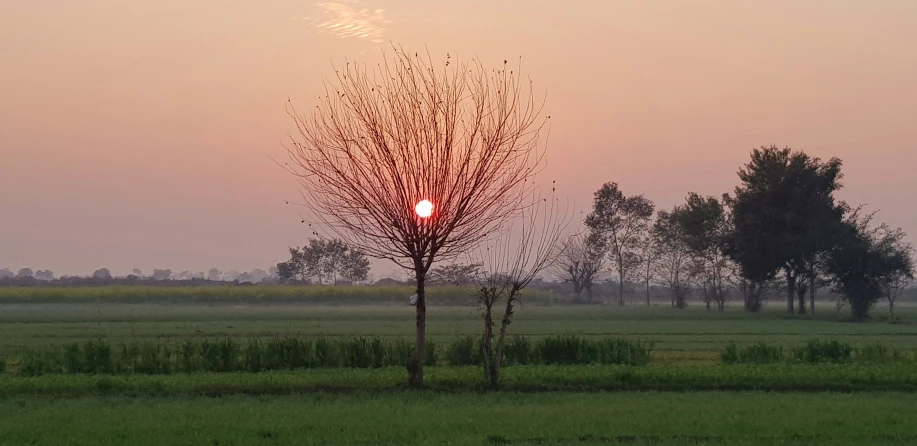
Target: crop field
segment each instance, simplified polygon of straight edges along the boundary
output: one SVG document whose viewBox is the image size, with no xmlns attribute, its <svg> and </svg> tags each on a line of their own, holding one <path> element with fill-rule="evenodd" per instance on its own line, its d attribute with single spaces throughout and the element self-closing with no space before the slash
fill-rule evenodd
<svg viewBox="0 0 917 446">
<path fill-rule="evenodd" d="M 473 341 L 481 335 L 482 323 L 473 304 L 456 289 L 443 290 L 444 301 L 429 308 L 427 326 L 434 347 L 428 362 L 426 391 L 408 391 L 403 362 L 413 340 L 414 307 L 406 306 L 404 289 L 389 289 L 378 298 L 358 290 L 339 303 L 322 293 L 248 288 L 180 290 L 162 287 L 153 289 L 105 288 L 24 290 L 0 288 L 0 444 L 471 444 L 906 444 L 917 442 L 917 353 L 917 306 L 900 303 L 893 321 L 884 317 L 888 309 L 877 305 L 870 323 L 851 323 L 832 302 L 818 302 L 814 315 L 785 316 L 779 301 L 757 314 L 746 314 L 735 304 L 723 312 L 706 311 L 698 302 L 685 311 L 656 306 L 560 305 L 545 293 L 520 308 L 509 331 L 515 349 L 508 353 L 500 391 L 486 391 L 481 368 L 475 365 Z"/>
</svg>

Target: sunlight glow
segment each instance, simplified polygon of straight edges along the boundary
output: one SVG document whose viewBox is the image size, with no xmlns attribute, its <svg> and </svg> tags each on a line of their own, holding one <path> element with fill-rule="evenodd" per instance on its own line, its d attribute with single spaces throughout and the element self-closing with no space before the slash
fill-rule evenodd
<svg viewBox="0 0 917 446">
<path fill-rule="evenodd" d="M 434 206 L 432 202 L 428 200 L 423 200 L 418 202 L 415 207 L 415 211 L 418 216 L 422 218 L 427 218 L 431 216 L 433 212 Z"/>
</svg>

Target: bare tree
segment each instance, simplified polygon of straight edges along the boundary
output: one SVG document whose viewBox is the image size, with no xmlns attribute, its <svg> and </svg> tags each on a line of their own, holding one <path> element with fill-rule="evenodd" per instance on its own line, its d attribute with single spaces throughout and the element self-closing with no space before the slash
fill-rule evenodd
<svg viewBox="0 0 917 446">
<path fill-rule="evenodd" d="M 556 261 L 563 248 L 558 241 L 570 220 L 570 213 L 558 208 L 553 187 L 549 198 L 540 198 L 536 195 L 532 204 L 521 212 L 510 227 L 479 251 L 477 263 L 483 265 L 477 284 L 478 299 L 482 310 L 484 329 L 481 345 L 485 378 L 492 388 L 499 387 L 499 379 L 507 330 L 512 321 L 515 307 L 522 297 L 522 292 L 534 278 Z M 502 301 L 504 306 L 498 333 L 495 334 L 494 307 Z"/>
<path fill-rule="evenodd" d="M 624 306 L 624 286 L 632 271 L 639 266 L 640 262 L 637 251 L 648 230 L 654 211 L 654 204 L 642 195 L 625 196 L 616 183 L 605 183 L 595 194 L 593 212 L 586 217 L 586 225 L 602 236 L 604 244 L 608 250 L 618 275 L 618 290 L 619 304 Z"/>
<path fill-rule="evenodd" d="M 604 269 L 604 253 L 601 246 L 599 237 L 592 232 L 583 232 L 569 237 L 565 242 L 557 259 L 550 267 L 551 274 L 566 282 L 570 282 L 574 288 L 574 293 L 577 298 L 581 295 L 582 291 L 586 291 L 588 302 L 594 298 L 592 288 L 597 275 Z"/>
<path fill-rule="evenodd" d="M 499 70 L 487 70 L 480 62 L 458 63 L 448 56 L 442 64 L 398 48 L 374 69 L 348 62 L 326 85 L 326 94 L 310 115 L 301 115 L 290 105 L 288 110 L 298 129 L 289 152 L 288 170 L 298 177 L 304 189 L 305 206 L 312 214 L 308 220 L 344 239 L 348 245 L 372 257 L 390 260 L 414 274 L 417 288 L 416 321 L 416 349 L 409 370 L 409 382 L 416 387 L 422 387 L 426 320 L 425 279 L 435 260 L 450 259 L 477 246 L 518 211 L 523 191 L 532 189 L 531 177 L 541 168 L 543 156 L 541 132 L 547 121 L 539 117 L 543 107 L 532 94 L 531 82 L 525 80 L 505 62 Z"/>
</svg>

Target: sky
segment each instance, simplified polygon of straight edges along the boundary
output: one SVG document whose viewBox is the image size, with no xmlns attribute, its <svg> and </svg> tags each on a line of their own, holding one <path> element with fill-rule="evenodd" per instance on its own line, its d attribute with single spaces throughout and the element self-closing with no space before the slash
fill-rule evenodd
<svg viewBox="0 0 917 446">
<path fill-rule="evenodd" d="M 681 203 L 688 191 L 716 195 L 732 190 L 751 150 L 762 145 L 788 146 L 825 159 L 835 156 L 844 160 L 843 199 L 879 211 L 879 219 L 917 235 L 917 124 L 917 2 L 910 0 L 693 0 L 584 0 L 567 2 L 528 0 L 328 0 L 164 0 L 153 2 L 109 0 L 9 0 L 0 20 L 0 267 L 50 269 L 57 274 L 88 274 L 102 266 L 124 275 L 133 268 L 186 270 L 265 268 L 285 259 L 287 246 L 304 244 L 311 233 L 301 222 L 303 210 L 287 203 L 301 201 L 298 182 L 281 168 L 292 123 L 284 108 L 289 97 L 299 109 L 313 108 L 335 64 L 377 61 L 381 48 L 393 44 L 441 58 L 448 54 L 498 68 L 503 60 L 522 58 L 523 70 L 546 97 L 552 124 L 545 175 L 583 212 L 588 213 L 593 192 L 606 182 L 616 181 L 626 194 L 643 193 L 663 209 Z M 375 277 L 390 275 L 388 264 L 376 264 Z"/>
</svg>

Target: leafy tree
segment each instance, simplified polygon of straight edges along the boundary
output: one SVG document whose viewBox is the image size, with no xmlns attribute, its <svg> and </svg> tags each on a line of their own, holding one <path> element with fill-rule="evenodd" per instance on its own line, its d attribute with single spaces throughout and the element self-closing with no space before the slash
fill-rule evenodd
<svg viewBox="0 0 917 446">
<path fill-rule="evenodd" d="M 729 259 L 725 252 L 725 245 L 732 231 L 729 218 L 724 203 L 714 197 L 704 197 L 694 193 L 689 193 L 684 206 L 676 210 L 674 214 L 681 228 L 685 243 L 691 256 L 692 270 L 693 275 L 698 282 L 704 294 L 704 300 L 708 310 L 712 303 L 716 303 L 718 310 L 724 310 L 732 271 Z"/>
<path fill-rule="evenodd" d="M 680 216 L 684 211 L 684 206 L 677 206 L 670 211 L 659 210 L 651 234 L 658 249 L 659 255 L 657 265 L 659 278 L 669 288 L 672 298 L 672 306 L 682 309 L 687 307 L 687 298 L 690 292 L 690 285 L 689 281 L 690 273 L 689 263 L 691 257 L 684 229 L 680 222 Z"/>
<path fill-rule="evenodd" d="M 832 248 L 844 214 L 844 206 L 835 202 L 834 193 L 841 188 L 841 160 L 834 158 L 826 162 L 801 152 L 771 146 L 753 150 L 751 161 L 737 172 L 742 184 L 735 189 L 732 218 L 735 228 L 727 245 L 729 254 L 738 264 L 743 278 L 753 283 L 764 283 L 773 279 L 778 272 L 783 272 L 786 284 L 787 312 L 794 313 L 794 298 L 797 292 L 797 281 L 808 274 L 813 277 L 818 257 Z"/>
<path fill-rule="evenodd" d="M 907 234 L 900 228 L 894 228 L 885 223 L 873 225 L 876 212 L 865 214 L 862 206 L 851 211 L 846 219 L 847 228 L 865 239 L 872 250 L 877 257 L 886 261 L 886 265 L 876 265 L 879 284 L 883 296 L 889 304 L 890 315 L 894 315 L 894 308 L 897 300 L 914 279 L 915 270 L 914 249 L 907 239 Z"/>
<path fill-rule="evenodd" d="M 287 282 L 296 279 L 300 275 L 300 271 L 295 262 L 291 260 L 292 261 L 281 262 L 276 265 L 277 269 L 277 275 L 279 279 L 283 282 Z M 294 251 L 292 247 L 290 251 Z"/>
<path fill-rule="evenodd" d="M 892 278 L 913 276 L 913 262 L 909 252 L 889 240 L 883 226 L 872 227 L 873 214 L 863 215 L 859 208 L 852 211 L 845 220 L 838 235 L 838 241 L 827 257 L 827 269 L 832 276 L 838 290 L 850 306 L 853 319 L 859 321 L 867 319 L 869 311 L 874 304 L 886 294 L 888 281 Z"/>
<path fill-rule="evenodd" d="M 299 248 L 289 248 L 290 260 L 277 264 L 278 275 L 282 281 L 294 280 L 309 281 L 314 278 L 320 284 L 336 284 L 340 278 L 352 282 L 366 279 L 371 264 L 364 254 L 349 247 L 340 239 L 310 239 L 307 245 Z M 267 278 L 267 272 L 260 271 L 258 275 L 262 275 Z"/>
<path fill-rule="evenodd" d="M 54 273 L 50 270 L 38 270 L 36 271 L 35 272 L 35 278 L 41 280 L 45 281 L 49 281 L 54 280 Z"/>
<path fill-rule="evenodd" d="M 8 267 L 6 268 L 0 269 L 0 279 L 10 279 L 16 276 L 15 275 Z"/>
<path fill-rule="evenodd" d="M 24 279 L 33 278 L 34 272 L 33 274 L 33 269 L 25 267 L 27 268 L 21 268 L 17 273 L 17 278 Z"/>
<path fill-rule="evenodd" d="M 370 260 L 361 252 L 350 249 L 343 255 L 342 265 L 342 277 L 351 283 L 361 282 L 367 280 L 370 270 Z"/>
<path fill-rule="evenodd" d="M 603 270 L 605 254 L 599 236 L 592 232 L 572 235 L 564 244 L 557 259 L 550 268 L 553 275 L 558 278 L 573 285 L 575 296 L 579 297 L 585 289 L 588 302 L 593 300 L 593 285 L 599 273 Z"/>
<path fill-rule="evenodd" d="M 221 272 L 219 269 L 215 268 L 211 268 L 207 273 L 207 279 L 211 281 L 219 281 L 221 278 Z"/>
<path fill-rule="evenodd" d="M 644 240 L 654 213 L 654 204 L 642 195 L 625 196 L 616 183 L 611 182 L 603 185 L 594 195 L 593 211 L 586 218 L 585 224 L 602 238 L 602 245 L 608 249 L 614 268 L 618 275 L 618 296 L 620 305 L 624 305 L 624 284 L 634 270 L 640 263 L 639 250 L 642 239 Z"/>
<path fill-rule="evenodd" d="M 162 281 L 165 280 L 170 280 L 172 275 L 172 269 L 154 269 L 151 278 L 154 280 Z"/>
<path fill-rule="evenodd" d="M 137 277 L 140 278 L 144 277 L 143 276 L 143 273 L 141 269 L 137 268 L 133 268 L 132 270 L 132 274 Z"/>
<path fill-rule="evenodd" d="M 112 274 L 108 268 L 102 268 L 94 271 L 92 277 L 99 280 L 112 280 Z"/>
<path fill-rule="evenodd" d="M 880 228 L 876 243 L 879 250 L 899 262 L 898 267 L 889 269 L 882 279 L 882 286 L 885 297 L 888 302 L 890 314 L 894 317 L 894 308 L 898 299 L 913 282 L 915 278 L 915 269 L 914 248 L 907 240 L 907 234 L 900 228 L 893 229 L 883 224 Z"/>
<path fill-rule="evenodd" d="M 474 284 L 481 273 L 482 263 L 453 263 L 432 268 L 430 271 L 430 284 L 449 284 L 463 286 Z"/>
<path fill-rule="evenodd" d="M 253 282 L 262 282 L 266 278 L 270 276 L 268 272 L 263 269 L 259 268 L 254 268 L 250 273 L 251 278 Z"/>
<path fill-rule="evenodd" d="M 314 258 L 317 258 L 319 283 L 322 283 L 323 276 L 326 283 L 336 284 L 343 272 L 343 268 L 349 248 L 341 239 L 333 239 L 331 240 L 319 240 L 319 245 L 315 252 Z M 314 240 L 310 241 L 310 248 Z M 308 258 L 312 257 L 307 255 Z"/>
</svg>

